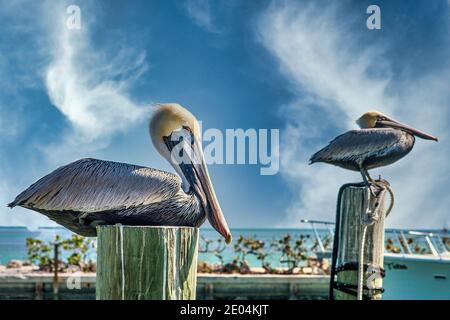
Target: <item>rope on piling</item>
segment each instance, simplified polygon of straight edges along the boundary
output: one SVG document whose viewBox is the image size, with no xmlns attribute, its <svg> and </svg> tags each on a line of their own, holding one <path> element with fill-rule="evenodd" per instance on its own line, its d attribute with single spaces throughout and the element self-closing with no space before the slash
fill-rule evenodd
<svg viewBox="0 0 450 320">
<path fill-rule="evenodd" d="M 364 248 L 367 229 L 368 225 L 363 225 L 362 227 L 361 242 L 359 253 L 358 270 L 358 279 L 357 296 L 357 300 L 362 300 L 363 298 L 363 290 L 364 270 Z"/>
</svg>

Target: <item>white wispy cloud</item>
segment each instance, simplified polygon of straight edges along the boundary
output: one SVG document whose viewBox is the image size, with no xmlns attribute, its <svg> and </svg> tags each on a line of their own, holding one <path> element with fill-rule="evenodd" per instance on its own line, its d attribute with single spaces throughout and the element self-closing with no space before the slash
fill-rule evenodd
<svg viewBox="0 0 450 320">
<path fill-rule="evenodd" d="M 363 45 L 361 37 L 351 20 L 344 19 L 338 5 L 324 7 L 313 1 L 301 4 L 292 2 L 274 2 L 260 18 L 257 31 L 259 39 L 278 61 L 281 71 L 290 81 L 297 98 L 287 106 L 282 106 L 279 113 L 286 119 L 281 153 L 282 173 L 296 195 L 281 225 L 298 225 L 300 218 L 334 219 L 335 205 L 337 190 L 343 183 L 360 180 L 360 175 L 327 165 L 307 166 L 309 156 L 334 137 L 324 137 L 323 132 L 330 132 L 329 128 L 337 128 L 344 131 L 355 126 L 353 120 L 369 109 L 378 109 L 405 122 L 438 135 L 445 140 L 449 136 L 441 119 L 448 119 L 449 92 L 441 83 L 448 83 L 450 73 L 447 61 L 440 74 L 408 79 L 395 86 L 397 92 L 387 91 L 392 79 L 392 61 L 387 60 L 384 49 L 389 45 L 387 38 L 383 45 Z M 379 173 L 390 180 L 396 195 L 396 205 L 389 222 L 390 226 L 407 227 L 439 227 L 450 223 L 446 207 L 450 203 L 444 190 L 448 180 L 448 147 L 418 140 L 413 154 L 399 164 L 375 171 L 374 176 Z"/>
<path fill-rule="evenodd" d="M 134 83 L 148 68 L 145 52 L 124 42 L 116 38 L 104 42 L 106 47 L 99 47 L 94 43 L 92 31 L 99 13 L 94 2 L 86 1 L 77 2 L 81 9 L 81 29 L 68 29 L 65 22 L 69 16 L 66 9 L 72 2 L 42 1 L 30 4 L 25 1 L 0 3 L 0 15 L 8 21 L 8 32 L 13 32 L 19 35 L 27 36 L 28 42 L 18 43 L 13 52 L 5 52 L 0 57 L 0 84 L 5 83 L 9 92 L 20 92 L 24 85 L 23 81 L 18 81 L 16 73 L 12 79 L 8 68 L 2 68 L 2 64 L 8 66 L 15 57 L 21 64 L 19 69 L 21 80 L 29 78 L 31 84 L 46 92 L 52 105 L 63 115 L 64 122 L 63 131 L 54 135 L 53 141 L 46 141 L 36 147 L 41 150 L 43 157 L 27 169 L 26 173 L 18 179 L 17 172 L 8 172 L 2 169 L 0 160 L 0 202 L 5 204 L 11 201 L 20 190 L 17 181 L 27 184 L 63 164 L 83 156 L 90 155 L 103 148 L 107 147 L 115 134 L 125 131 L 142 121 L 146 121 L 150 112 L 147 104 L 136 101 L 130 92 Z M 17 105 L 10 102 L 7 107 L 3 102 L 8 97 L 0 91 L 0 153 L 2 144 L 8 136 L 14 137 L 27 123 L 20 120 L 23 115 Z M 18 208 L 11 214 L 8 210 L 2 211 L 1 224 L 17 224 L 35 226 L 51 223 L 46 217 Z M 36 41 L 29 41 L 30 34 L 35 34 Z"/>
<path fill-rule="evenodd" d="M 209 32 L 216 33 L 218 32 L 218 30 L 214 23 L 213 18 L 211 11 L 210 4 L 210 0 L 187 0 L 184 4 L 185 10 L 188 15 L 196 25 L 204 29 Z"/>
<path fill-rule="evenodd" d="M 70 29 L 65 26 L 67 15 L 63 9 L 53 13 L 55 20 L 49 33 L 53 40 L 54 45 L 51 49 L 51 61 L 45 71 L 45 82 L 48 94 L 52 103 L 69 121 L 72 126 L 72 130 L 66 140 L 70 144 L 88 144 L 99 143 L 100 146 L 116 132 L 125 130 L 138 121 L 143 120 L 146 113 L 146 107 L 132 100 L 128 92 L 130 86 L 137 77 L 147 70 L 147 66 L 145 52 L 138 52 L 134 49 L 117 47 L 113 53 L 98 52 L 91 44 L 90 26 L 86 16 L 94 13 L 81 7 L 82 19 L 81 29 Z"/>
<path fill-rule="evenodd" d="M 10 112 L 6 106 L 0 101 L 0 131 L 1 141 L 5 141 L 10 140 L 16 137 L 21 128 L 20 127 L 20 120 L 18 116 L 15 112 Z"/>
</svg>

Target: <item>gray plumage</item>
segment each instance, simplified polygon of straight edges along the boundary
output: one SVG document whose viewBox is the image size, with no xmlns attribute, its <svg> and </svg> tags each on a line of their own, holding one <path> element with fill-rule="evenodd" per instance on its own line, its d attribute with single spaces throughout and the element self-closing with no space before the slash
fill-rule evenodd
<svg viewBox="0 0 450 320">
<path fill-rule="evenodd" d="M 351 130 L 337 137 L 326 146 L 311 157 L 310 163 L 323 162 L 335 165 L 349 170 L 360 171 L 361 168 L 365 168 L 366 170 L 388 165 L 393 163 L 405 156 L 410 152 L 414 145 L 415 139 L 413 135 L 401 130 L 389 128 L 370 128 L 372 129 Z"/>
<path fill-rule="evenodd" d="M 122 163 L 92 159 L 82 159 L 59 168 L 36 182 L 16 197 L 9 207 L 20 206 L 42 213 L 58 223 L 79 234 L 86 236 L 96 236 L 95 226 L 99 224 L 154 225 L 193 226 L 199 227 L 204 221 L 206 216 L 199 199 L 190 191 L 186 193 L 182 189 L 180 179 L 176 175 L 155 169 Z"/>
</svg>

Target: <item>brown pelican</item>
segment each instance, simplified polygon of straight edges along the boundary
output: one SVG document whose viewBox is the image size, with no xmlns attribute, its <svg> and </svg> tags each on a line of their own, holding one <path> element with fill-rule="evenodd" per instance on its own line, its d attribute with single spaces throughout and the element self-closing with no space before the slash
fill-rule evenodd
<svg viewBox="0 0 450 320">
<path fill-rule="evenodd" d="M 227 243 L 231 242 L 231 235 L 214 191 L 203 155 L 199 125 L 194 116 L 178 104 L 159 105 L 150 122 L 149 128 L 151 139 L 155 148 L 174 168 L 182 180 L 174 174 L 150 168 L 134 165 L 94 159 L 82 159 L 57 169 L 39 180 L 16 197 L 9 207 L 21 206 L 41 213 L 78 234 L 86 236 L 96 236 L 95 226 L 101 224 L 188 226 L 199 227 L 207 217 L 212 226 L 224 237 Z"/>
<path fill-rule="evenodd" d="M 314 154 L 310 160 L 310 164 L 317 162 L 323 162 L 338 166 L 343 168 L 360 172 L 367 185 L 370 181 L 376 185 L 367 170 L 392 164 L 408 154 L 413 148 L 415 141 L 415 136 L 425 139 L 437 141 L 438 139 L 433 136 L 398 122 L 377 111 L 369 111 L 360 117 L 356 122 L 362 130 L 351 130 L 337 137 L 325 147 Z"/>
</svg>

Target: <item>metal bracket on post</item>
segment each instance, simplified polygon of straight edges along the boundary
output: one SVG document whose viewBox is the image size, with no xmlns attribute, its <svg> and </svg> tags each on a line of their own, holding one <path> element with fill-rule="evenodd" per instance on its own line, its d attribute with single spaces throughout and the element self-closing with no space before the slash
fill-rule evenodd
<svg viewBox="0 0 450 320">
<path fill-rule="evenodd" d="M 380 216 L 380 199 L 383 199 L 384 195 L 386 191 L 385 185 L 380 188 L 375 187 L 376 190 L 372 190 L 373 186 L 367 186 L 364 199 L 364 206 L 363 213 L 360 220 L 361 225 L 366 226 L 372 225 L 374 223 L 379 220 Z M 372 195 L 375 194 L 375 196 Z"/>
</svg>

